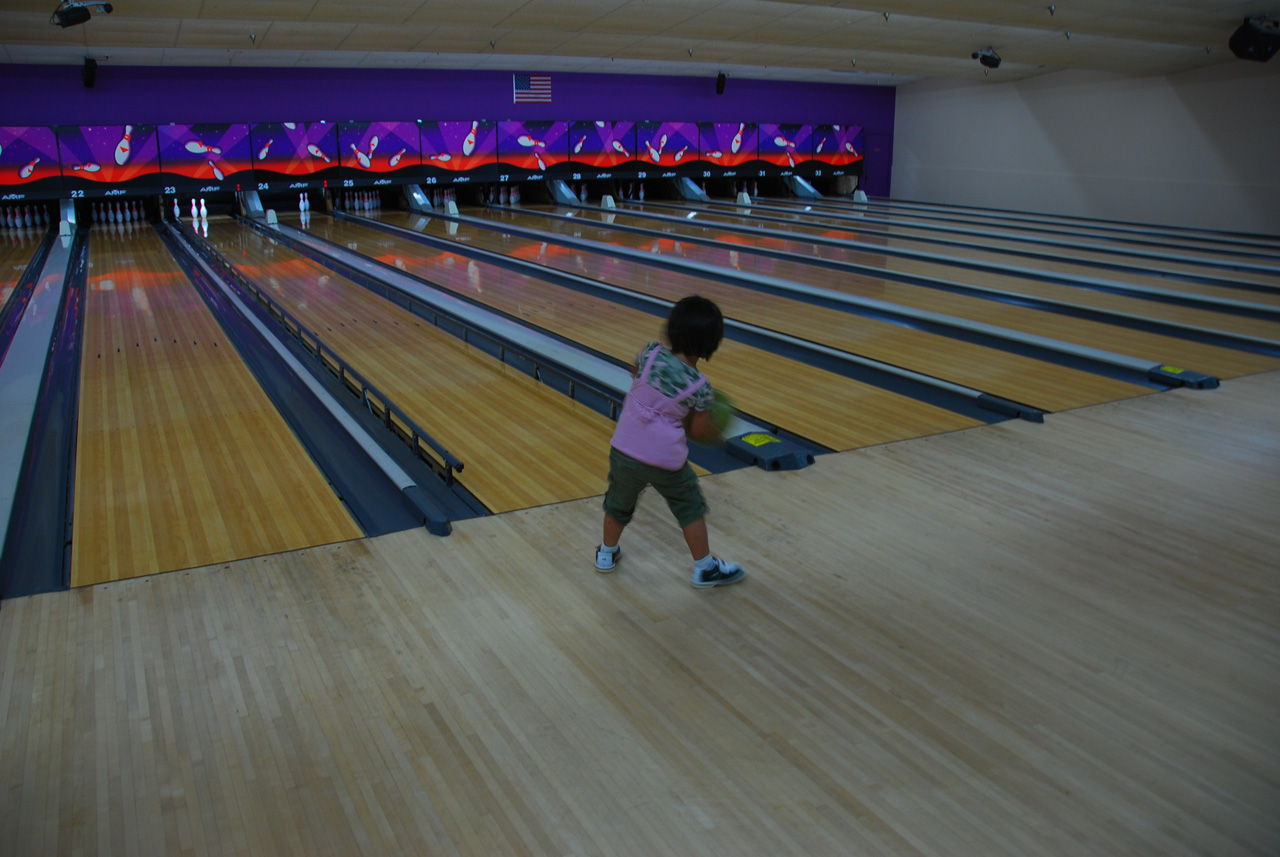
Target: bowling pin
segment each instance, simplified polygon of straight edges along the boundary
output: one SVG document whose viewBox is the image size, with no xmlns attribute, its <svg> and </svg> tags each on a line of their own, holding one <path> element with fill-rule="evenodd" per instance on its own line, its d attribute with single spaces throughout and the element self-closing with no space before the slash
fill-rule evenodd
<svg viewBox="0 0 1280 857">
<path fill-rule="evenodd" d="M 583 203 L 588 202 L 588 194 L 587 187 L 585 183 L 581 185 L 580 192 L 580 198 Z"/>
<path fill-rule="evenodd" d="M 519 204 L 520 198 L 519 187 L 520 186 L 516 185 L 512 187 L 511 194 L 511 203 L 514 205 Z"/>
<path fill-rule="evenodd" d="M 645 145 L 650 156 L 654 163 L 660 163 L 660 153 L 653 148 L 651 141 L 646 141 Z"/>
<path fill-rule="evenodd" d="M 305 210 L 309 213 L 311 209 L 311 205 L 309 197 L 309 193 L 304 193 L 304 204 Z"/>
<path fill-rule="evenodd" d="M 615 151 L 629 158 L 631 156 L 628 150 L 624 147 L 620 141 L 614 140 L 611 144 Z"/>
<path fill-rule="evenodd" d="M 101 168 L 99 164 L 92 162 L 88 162 L 84 164 L 77 164 L 72 167 L 73 171 L 82 171 L 88 173 L 97 173 Z"/>
<path fill-rule="evenodd" d="M 586 140 L 586 136 L 583 136 L 575 145 L 572 150 L 574 154 L 578 154 L 581 150 Z"/>
<path fill-rule="evenodd" d="M 25 179 L 29 177 L 33 174 L 35 167 L 40 161 L 40 157 L 35 157 L 27 164 L 19 170 L 19 177 Z"/>
<path fill-rule="evenodd" d="M 200 218 L 203 220 L 207 219 L 207 210 L 204 197 L 200 199 L 199 212 Z"/>
<path fill-rule="evenodd" d="M 131 151 L 131 135 L 133 126 L 127 124 L 124 128 L 124 133 L 115 150 L 115 160 L 118 165 L 123 165 L 128 161 Z"/>
<path fill-rule="evenodd" d="M 305 149 L 314 157 L 322 158 L 326 163 L 330 163 L 331 159 L 314 143 L 309 143 Z"/>
<path fill-rule="evenodd" d="M 796 164 L 793 156 L 789 149 L 785 152 L 790 166 L 794 168 Z"/>
<path fill-rule="evenodd" d="M 220 181 L 224 179 L 224 174 L 214 162 L 211 159 L 208 163 L 212 170 L 213 174 L 216 179 Z"/>
<path fill-rule="evenodd" d="M 299 193 L 298 210 L 301 212 L 305 212 L 305 205 L 304 201 L 303 194 Z"/>
<path fill-rule="evenodd" d="M 718 150 L 714 150 L 709 152 L 707 156 L 712 159 L 719 159 L 723 157 L 723 153 Z"/>
<path fill-rule="evenodd" d="M 639 185 L 638 199 L 641 201 L 644 201 L 645 197 L 644 185 L 642 181 Z"/>
<path fill-rule="evenodd" d="M 665 133 L 660 138 L 658 150 L 659 156 L 664 151 L 667 140 L 668 142 L 668 137 Z"/>
<path fill-rule="evenodd" d="M 257 154 L 257 160 L 262 161 L 267 158 L 270 148 L 273 142 L 273 138 L 271 138 L 261 147 Z"/>
<path fill-rule="evenodd" d="M 371 158 L 378 145 L 379 141 L 379 137 L 375 135 L 371 139 L 369 143 L 369 154 Z"/>
<path fill-rule="evenodd" d="M 192 198 L 191 203 L 191 215 L 193 221 L 198 221 L 199 217 L 199 210 L 196 198 Z"/>
<path fill-rule="evenodd" d="M 792 147 L 794 144 L 786 138 L 780 135 L 773 137 L 775 145 L 782 148 Z"/>
<path fill-rule="evenodd" d="M 187 151 L 197 154 L 209 153 L 220 154 L 222 150 L 218 147 L 214 146 L 209 146 L 198 140 L 189 140 L 184 144 Z"/>
<path fill-rule="evenodd" d="M 477 139 L 478 121 L 473 121 L 471 125 L 471 129 L 464 139 L 463 146 L 463 155 L 470 156 L 475 148 Z"/>
<path fill-rule="evenodd" d="M 688 148 L 687 144 L 686 146 L 681 148 L 674 156 L 674 162 L 680 162 Z"/>
<path fill-rule="evenodd" d="M 823 138 L 818 141 L 816 148 L 815 153 L 821 153 L 823 149 L 825 142 L 825 138 Z"/>
<path fill-rule="evenodd" d="M 281 124 L 285 128 L 289 130 L 295 130 L 297 126 L 296 123 L 290 122 L 285 122 Z"/>
<path fill-rule="evenodd" d="M 358 163 L 360 166 L 366 169 L 370 168 L 371 164 L 369 156 L 360 151 L 354 143 L 350 143 L 350 148 L 355 155 Z"/>
<path fill-rule="evenodd" d="M 175 196 L 173 207 L 174 221 L 180 222 L 180 206 Z"/>
<path fill-rule="evenodd" d="M 388 162 L 389 166 L 393 168 L 397 166 L 406 150 L 407 149 L 403 148 L 397 152 L 397 153 L 390 157 Z"/>
<path fill-rule="evenodd" d="M 732 140 L 731 145 L 731 153 L 737 154 L 741 146 L 745 127 L 745 123 L 740 123 L 739 128 Z"/>
<path fill-rule="evenodd" d="M 535 149 L 534 153 L 535 160 L 540 170 L 546 170 L 546 165 L 539 153 Z"/>
<path fill-rule="evenodd" d="M 500 204 L 504 205 L 508 204 L 509 199 L 508 190 L 506 186 L 502 186 L 500 189 L 499 198 Z"/>
</svg>

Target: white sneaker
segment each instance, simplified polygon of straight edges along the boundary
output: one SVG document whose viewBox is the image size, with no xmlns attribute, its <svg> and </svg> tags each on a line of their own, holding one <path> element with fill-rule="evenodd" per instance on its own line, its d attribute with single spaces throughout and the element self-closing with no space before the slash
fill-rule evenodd
<svg viewBox="0 0 1280 857">
<path fill-rule="evenodd" d="M 711 567 L 701 571 L 696 569 L 691 579 L 691 585 L 698 588 L 707 588 L 733 584 L 742 580 L 745 576 L 745 570 L 739 565 L 715 558 Z"/>
<path fill-rule="evenodd" d="M 614 550 L 610 551 L 602 544 L 597 548 L 596 561 L 596 569 L 602 573 L 606 573 L 611 572 L 615 569 L 617 560 L 620 558 L 620 546 L 615 546 Z"/>
</svg>

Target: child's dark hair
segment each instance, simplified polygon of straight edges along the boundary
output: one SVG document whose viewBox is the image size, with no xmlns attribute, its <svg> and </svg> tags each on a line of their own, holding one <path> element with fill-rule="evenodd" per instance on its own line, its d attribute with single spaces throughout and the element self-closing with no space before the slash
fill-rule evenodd
<svg viewBox="0 0 1280 857">
<path fill-rule="evenodd" d="M 709 360 L 718 347 L 724 335 L 724 321 L 721 311 L 713 301 L 694 294 L 682 299 L 674 305 L 669 315 L 666 328 L 666 335 L 672 351 L 692 357 Z"/>
</svg>

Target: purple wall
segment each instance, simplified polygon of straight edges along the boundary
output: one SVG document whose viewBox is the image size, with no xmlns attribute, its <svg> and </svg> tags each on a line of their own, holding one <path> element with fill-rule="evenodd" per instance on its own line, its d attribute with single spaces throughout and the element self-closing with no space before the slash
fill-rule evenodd
<svg viewBox="0 0 1280 857">
<path fill-rule="evenodd" d="M 553 103 L 513 105 L 511 72 L 327 68 L 115 67 L 100 64 L 94 90 L 84 88 L 78 65 L 0 65 L 4 94 L 0 106 L 0 125 L 32 125 L 199 122 L 414 120 L 419 119 L 581 119 L 859 124 L 870 134 L 893 134 L 895 89 L 883 87 L 728 79 L 724 95 L 716 95 L 714 72 L 700 78 L 552 73 Z M 867 187 L 868 194 L 887 194 L 888 188 Z"/>
</svg>

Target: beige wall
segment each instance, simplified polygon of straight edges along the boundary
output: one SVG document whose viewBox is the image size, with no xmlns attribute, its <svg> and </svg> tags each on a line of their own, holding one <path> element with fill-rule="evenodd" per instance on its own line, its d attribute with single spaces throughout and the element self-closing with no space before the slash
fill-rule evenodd
<svg viewBox="0 0 1280 857">
<path fill-rule="evenodd" d="M 898 88 L 892 184 L 892 197 L 1126 220 L 1280 234 L 1280 61 L 1263 64 L 1235 60 L 1213 68 L 1167 77 L 1131 78 L 1088 72 L 1062 72 L 1014 83 L 997 83 L 998 70 L 981 82 L 923 81 Z"/>
</svg>

